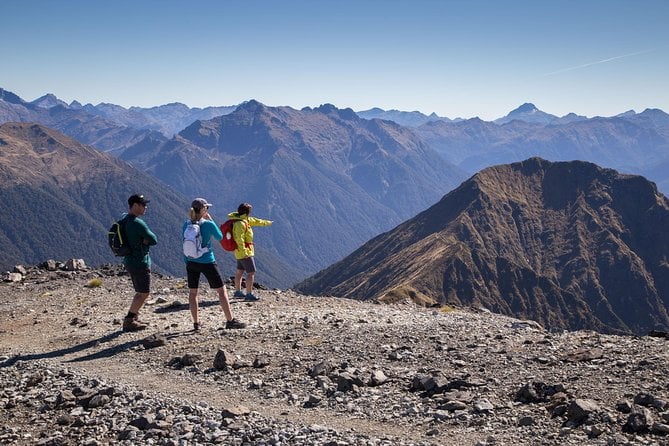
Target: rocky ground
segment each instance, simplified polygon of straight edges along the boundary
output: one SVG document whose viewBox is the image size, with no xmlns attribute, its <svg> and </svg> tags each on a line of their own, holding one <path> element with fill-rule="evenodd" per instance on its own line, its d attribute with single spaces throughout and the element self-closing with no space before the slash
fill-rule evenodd
<svg viewBox="0 0 669 446">
<path fill-rule="evenodd" d="M 201 292 L 201 331 L 192 331 L 184 279 L 154 275 L 150 299 L 140 316 L 151 325 L 143 332 L 123 333 L 120 325 L 131 298 L 130 281 L 116 265 L 93 271 L 76 262 L 54 263 L 19 269 L 0 285 L 0 444 L 88 445 L 115 444 L 192 445 L 203 444 L 252 445 L 669 445 L 669 339 L 660 336 L 620 337 L 588 332 L 548 333 L 535 324 L 473 309 L 419 308 L 409 304 L 384 305 L 333 298 L 303 296 L 289 290 L 259 290 L 260 302 L 233 302 L 233 310 L 249 327 L 241 330 L 226 330 L 215 292 Z"/>
</svg>

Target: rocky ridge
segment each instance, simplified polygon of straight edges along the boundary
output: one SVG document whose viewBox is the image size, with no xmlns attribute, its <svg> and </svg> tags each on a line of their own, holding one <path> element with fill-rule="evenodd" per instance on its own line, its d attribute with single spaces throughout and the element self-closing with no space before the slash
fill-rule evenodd
<svg viewBox="0 0 669 446">
<path fill-rule="evenodd" d="M 151 298 L 140 315 L 151 327 L 143 332 L 123 333 L 119 326 L 132 294 L 128 278 L 119 266 L 110 265 L 93 271 L 80 260 L 18 268 L 0 284 L 0 310 L 3 322 L 0 332 L 0 444 L 84 444 L 377 445 L 666 445 L 669 428 L 669 388 L 665 379 L 669 358 L 665 333 L 642 337 L 604 335 L 589 331 L 548 333 L 535 323 L 494 314 L 482 309 L 445 307 L 422 308 L 406 302 L 385 305 L 328 297 L 310 297 L 287 290 L 258 290 L 262 301 L 251 303 L 233 301 L 234 314 L 249 325 L 245 330 L 225 330 L 215 294 L 201 289 L 201 331 L 192 332 L 184 279 L 154 274 Z"/>
<path fill-rule="evenodd" d="M 669 200 L 649 181 L 641 176 L 624 174 L 583 161 L 555 162 L 532 158 L 522 162 L 491 167 L 479 172 L 428 209 L 391 230 L 372 239 L 348 256 L 295 286 L 297 290 L 310 295 L 332 295 L 357 299 L 386 301 L 408 297 L 424 302 L 468 306 L 483 306 L 494 312 L 534 320 L 551 331 L 588 329 L 606 333 L 644 335 L 653 330 L 669 331 L 669 265 L 666 261 L 669 245 L 666 228 L 669 223 Z"/>
</svg>

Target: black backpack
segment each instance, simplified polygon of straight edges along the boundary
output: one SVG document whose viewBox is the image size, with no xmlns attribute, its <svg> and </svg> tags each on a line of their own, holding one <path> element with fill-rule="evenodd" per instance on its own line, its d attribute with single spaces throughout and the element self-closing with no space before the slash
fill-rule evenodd
<svg viewBox="0 0 669 446">
<path fill-rule="evenodd" d="M 131 254 L 131 249 L 127 239 L 125 227 L 125 219 L 121 219 L 113 223 L 108 232 L 108 243 L 115 256 L 120 256 L 122 257 Z"/>
</svg>

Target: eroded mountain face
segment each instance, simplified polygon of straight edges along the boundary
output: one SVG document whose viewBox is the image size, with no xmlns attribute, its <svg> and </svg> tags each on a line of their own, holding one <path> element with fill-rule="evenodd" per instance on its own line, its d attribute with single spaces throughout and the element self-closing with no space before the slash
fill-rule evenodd
<svg viewBox="0 0 669 446">
<path fill-rule="evenodd" d="M 523 162 L 489 168 L 472 177 L 434 206 L 393 230 L 373 239 L 350 256 L 300 284 L 297 288 L 305 292 L 337 295 L 364 300 L 371 299 L 391 300 L 408 296 L 420 301 L 482 306 L 504 314 L 530 318 L 550 329 L 592 329 L 605 332 L 646 334 L 651 329 L 666 329 L 669 325 L 667 306 L 669 302 L 669 240 L 665 229 L 669 220 L 669 203 L 652 183 L 639 176 L 625 175 L 584 162 L 549 162 L 535 158 Z"/>
</svg>

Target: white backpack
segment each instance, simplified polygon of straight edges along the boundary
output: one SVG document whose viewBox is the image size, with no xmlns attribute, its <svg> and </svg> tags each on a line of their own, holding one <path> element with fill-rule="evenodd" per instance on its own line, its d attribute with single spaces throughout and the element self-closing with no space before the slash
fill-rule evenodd
<svg viewBox="0 0 669 446">
<path fill-rule="evenodd" d="M 201 237 L 199 221 L 194 223 L 189 221 L 184 231 L 183 238 L 183 254 L 189 258 L 199 258 L 210 250 L 206 247 L 202 247 L 202 237 Z"/>
</svg>

